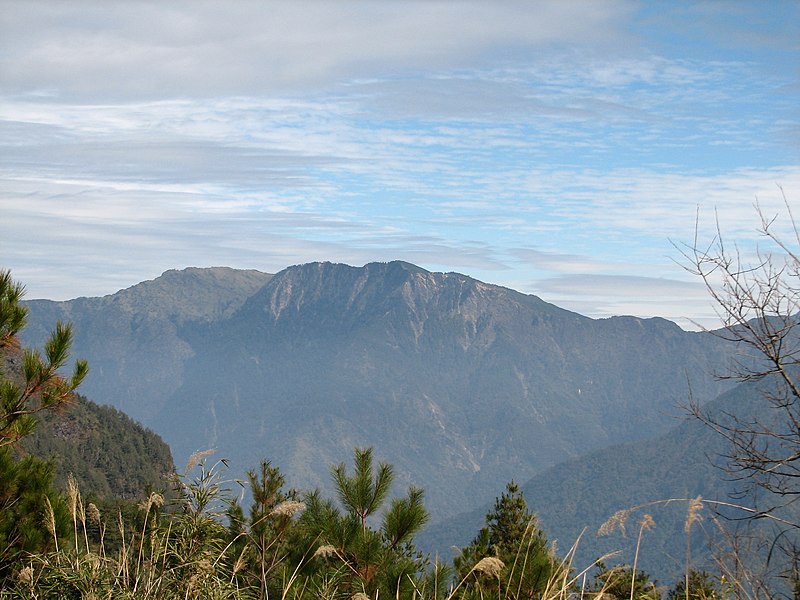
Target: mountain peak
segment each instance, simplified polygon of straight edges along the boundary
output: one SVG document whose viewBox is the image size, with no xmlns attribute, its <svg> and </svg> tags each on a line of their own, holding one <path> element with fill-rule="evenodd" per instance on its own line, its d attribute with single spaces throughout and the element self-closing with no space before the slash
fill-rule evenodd
<svg viewBox="0 0 800 600">
<path fill-rule="evenodd" d="M 308 277 L 314 274 L 335 275 L 345 273 L 356 273 L 383 277 L 391 273 L 431 273 L 418 266 L 408 262 L 399 260 L 385 262 L 375 261 L 367 263 L 361 267 L 327 261 L 310 262 L 291 266 L 278 273 L 280 275 L 291 273 L 301 273 Z"/>
<path fill-rule="evenodd" d="M 139 311 L 144 306 L 160 311 L 163 317 L 180 321 L 191 320 L 206 321 L 230 314 L 241 306 L 244 300 L 266 284 L 273 275 L 254 270 L 239 270 L 226 267 L 211 267 L 205 268 L 189 267 L 181 270 L 174 269 L 166 271 L 155 279 L 143 282 L 109 296 L 104 297 L 103 300 L 115 303 L 133 312 Z"/>
<path fill-rule="evenodd" d="M 46 331 L 58 318 L 75 324 L 74 354 L 88 359 L 93 368 L 85 391 L 124 410 L 163 433 L 180 463 L 198 448 L 215 446 L 243 470 L 264 455 L 303 478 L 290 484 L 303 489 L 326 485 L 328 464 L 340 462 L 356 446 L 373 446 L 397 466 L 397 473 L 429 490 L 431 510 L 450 511 L 478 496 L 489 496 L 511 478 L 522 479 L 562 459 L 618 441 L 637 439 L 663 431 L 666 416 L 688 387 L 699 401 L 715 396 L 722 384 L 706 376 L 727 361 L 718 338 L 654 326 L 633 318 L 598 321 L 563 310 L 538 298 L 455 273 L 431 272 L 401 260 L 356 267 L 324 262 L 293 266 L 273 276 L 205 268 L 174 271 L 109 297 L 62 303 L 30 303 L 29 331 Z"/>
<path fill-rule="evenodd" d="M 258 322 L 263 335 L 277 334 L 297 339 L 305 339 L 320 335 L 348 338 L 356 331 L 382 331 L 394 343 L 436 344 L 437 332 L 450 331 L 456 336 L 458 346 L 465 352 L 474 345 L 490 344 L 495 334 L 495 326 L 513 328 L 511 324 L 521 313 L 538 320 L 585 318 L 545 302 L 535 296 L 527 295 L 499 286 L 486 284 L 462 274 L 433 272 L 404 261 L 371 262 L 360 267 L 326 262 L 316 262 L 290 267 L 280 272 L 242 307 L 237 320 L 246 323 Z M 307 330 L 311 322 L 315 330 Z"/>
<path fill-rule="evenodd" d="M 473 293 L 485 293 L 490 290 L 509 290 L 481 283 L 464 275 L 431 272 L 406 261 L 370 262 L 361 267 L 329 262 L 318 262 L 292 266 L 278 273 L 253 300 L 262 306 L 273 319 L 285 318 L 290 314 L 310 311 L 319 314 L 337 315 L 336 319 L 383 317 L 390 314 L 412 314 L 418 320 L 432 303 L 449 311 L 457 310 L 461 300 Z"/>
</svg>

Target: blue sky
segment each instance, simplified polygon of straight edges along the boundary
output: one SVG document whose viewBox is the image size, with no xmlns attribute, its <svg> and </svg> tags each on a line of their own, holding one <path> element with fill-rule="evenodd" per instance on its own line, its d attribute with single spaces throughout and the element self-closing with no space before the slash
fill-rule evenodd
<svg viewBox="0 0 800 600">
<path fill-rule="evenodd" d="M 800 2 L 459 1 L 389 0 L 182 2 L 0 1 L 0 264 L 26 284 L 29 297 L 63 299 L 112 293 L 175 267 L 220 265 L 274 272 L 293 264 L 321 260 L 353 264 L 402 259 L 436 271 L 456 271 L 513 288 L 594 317 L 628 314 L 712 323 L 713 311 L 700 284 L 682 269 L 676 245 L 692 241 L 696 222 L 702 241 L 713 238 L 716 225 L 748 255 L 757 240 L 756 200 L 788 236 L 787 207 L 800 202 Z"/>
</svg>

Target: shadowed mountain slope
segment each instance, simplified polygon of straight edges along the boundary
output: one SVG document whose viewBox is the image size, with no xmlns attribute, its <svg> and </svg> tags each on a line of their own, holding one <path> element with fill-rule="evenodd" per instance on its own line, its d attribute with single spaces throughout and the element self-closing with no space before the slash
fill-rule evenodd
<svg viewBox="0 0 800 600">
<path fill-rule="evenodd" d="M 163 491 L 172 488 L 171 477 L 175 471 L 170 448 L 160 437 L 113 407 L 99 405 L 78 394 L 73 401 L 57 410 L 44 410 L 36 414 L 37 425 L 33 433 L 24 437 L 14 448 L 14 453 L 19 456 L 31 455 L 52 462 L 56 488 L 66 490 L 68 476 L 72 475 L 83 495 L 106 500 L 116 499 L 137 500 L 147 495 L 152 490 Z M 12 347 L 0 351 L 0 376 L 16 382 L 24 382 L 22 349 Z"/>
<path fill-rule="evenodd" d="M 613 446 L 565 462 L 545 470 L 520 486 L 531 510 L 537 513 L 542 527 L 563 554 L 579 539 L 574 565 L 582 569 L 598 558 L 613 552 L 620 553 L 604 561 L 608 564 L 633 564 L 639 524 L 645 514 L 651 515 L 656 526 L 644 534 L 638 561 L 638 566 L 669 586 L 682 576 L 686 563 L 687 537 L 684 529 L 689 503 L 685 500 L 697 498 L 763 508 L 787 502 L 785 498 L 771 497 L 763 492 L 753 496 L 746 482 L 731 477 L 724 469 L 729 448 L 722 436 L 698 421 L 687 417 L 666 433 L 652 439 Z M 759 381 L 738 385 L 707 404 L 706 409 L 722 422 L 731 422 L 727 415 L 734 414 L 746 422 L 756 418 L 780 430 L 780 422 L 771 422 L 761 394 L 770 381 Z M 449 559 L 453 546 L 467 545 L 482 525 L 491 503 L 435 524 L 420 536 L 419 544 Z M 722 537 L 713 517 L 724 514 L 734 520 L 718 519 L 720 525 L 732 531 L 747 512 L 706 504 L 700 513 L 701 520 L 693 526 L 690 539 L 694 567 L 714 570 L 713 554 L 709 550 L 709 543 L 719 542 Z M 616 512 L 639 507 L 628 516 L 625 530 L 598 537 L 597 532 Z M 776 514 L 795 522 L 800 521 L 797 508 L 779 509 Z M 772 530 L 777 524 L 766 519 L 758 522 L 759 526 Z M 775 562 L 782 560 L 776 551 Z"/>
</svg>

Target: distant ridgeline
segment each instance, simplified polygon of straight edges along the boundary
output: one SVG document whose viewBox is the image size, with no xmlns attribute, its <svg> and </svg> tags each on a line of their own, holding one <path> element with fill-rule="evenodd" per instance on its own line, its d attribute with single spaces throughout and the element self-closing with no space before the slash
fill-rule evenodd
<svg viewBox="0 0 800 600">
<path fill-rule="evenodd" d="M 704 451 L 713 452 L 695 426 L 677 427 L 678 405 L 690 398 L 707 403 L 734 386 L 713 376 L 728 371 L 735 349 L 712 334 L 686 331 L 666 319 L 626 317 L 592 319 L 560 308 L 541 299 L 455 273 L 434 273 L 400 261 L 355 267 L 327 262 L 293 266 L 275 274 L 219 268 L 176 270 L 108 296 L 59 302 L 32 299 L 24 344 L 39 348 L 57 319 L 74 324 L 73 356 L 87 358 L 92 370 L 80 391 L 109 403 L 153 429 L 167 441 L 180 465 L 195 451 L 216 447 L 217 457 L 227 459 L 234 479 L 266 458 L 283 471 L 291 488 L 331 490 L 330 465 L 347 461 L 355 447 L 373 447 L 378 458 L 394 465 L 399 486 L 421 486 L 432 518 L 428 547 L 448 552 L 452 544 L 466 543 L 489 504 L 512 478 L 521 484 L 530 506 L 562 548 L 569 547 L 581 531 L 634 504 L 674 497 L 720 497 L 726 493 Z M 657 542 L 665 566 L 680 561 L 685 542 L 680 524 L 673 539 Z M 54 421 L 47 443 L 95 434 Z M 143 434 L 133 437 L 121 460 L 150 449 Z M 122 478 L 108 487 L 128 494 L 143 486 Z M 603 542 L 587 534 L 582 543 L 594 559 Z M 447 518 L 478 509 L 468 522 Z M 156 460 L 151 475 L 165 472 Z"/>
</svg>

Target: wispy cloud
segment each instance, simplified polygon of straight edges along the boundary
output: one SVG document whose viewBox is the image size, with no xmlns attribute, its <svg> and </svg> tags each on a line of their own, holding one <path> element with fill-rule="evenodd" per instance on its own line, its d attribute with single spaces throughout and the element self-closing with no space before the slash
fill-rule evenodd
<svg viewBox="0 0 800 600">
<path fill-rule="evenodd" d="M 583 314 L 599 317 L 615 315 L 632 315 L 645 317 L 655 315 L 672 320 L 687 328 L 702 326 L 713 327 L 719 323 L 704 286 L 697 282 L 662 278 L 621 275 L 580 274 L 576 275 L 565 275 L 539 281 L 536 286 L 541 290 L 541 295 L 556 304 Z M 693 315 L 687 313 L 687 306 L 692 306 Z"/>
<path fill-rule="evenodd" d="M 778 4 L 772 19 L 759 15 L 750 26 L 716 9 L 706 16 L 714 32 L 756 29 L 752 38 L 733 45 L 686 34 L 686 27 L 707 4 L 691 3 L 658 11 L 637 2 L 362 2 L 274 2 L 268 10 L 255 3 L 190 3 L 0 2 L 0 185 L 2 262 L 29 284 L 32 295 L 58 297 L 111 292 L 176 266 L 221 264 L 272 271 L 313 259 L 355 263 L 400 258 L 439 270 L 455 270 L 532 293 L 597 316 L 625 312 L 691 316 L 707 310 L 678 264 L 676 244 L 714 237 L 716 228 L 745 243 L 756 239 L 756 199 L 768 212 L 784 209 L 779 184 L 795 202 L 799 188 L 797 46 L 790 35 L 792 4 Z M 778 40 L 765 50 L 755 36 L 780 20 Z M 755 10 L 735 4 L 752 17 Z"/>
<path fill-rule="evenodd" d="M 625 17 L 631 10 L 630 3 L 611 0 L 531 3 L 517 0 L 498 2 L 409 2 L 345 0 L 334 3 L 317 0 L 299 2 L 284 0 L 262 5 L 250 3 L 174 2 L 167 7 L 139 1 L 121 3 L 71 2 L 4 3 L 4 44 L 0 69 L 5 75 L 7 88 L 15 92 L 38 91 L 97 98 L 184 96 L 257 95 L 300 89 L 397 70 L 468 65 L 511 45 L 516 51 L 553 44 L 618 43 Z"/>
</svg>

